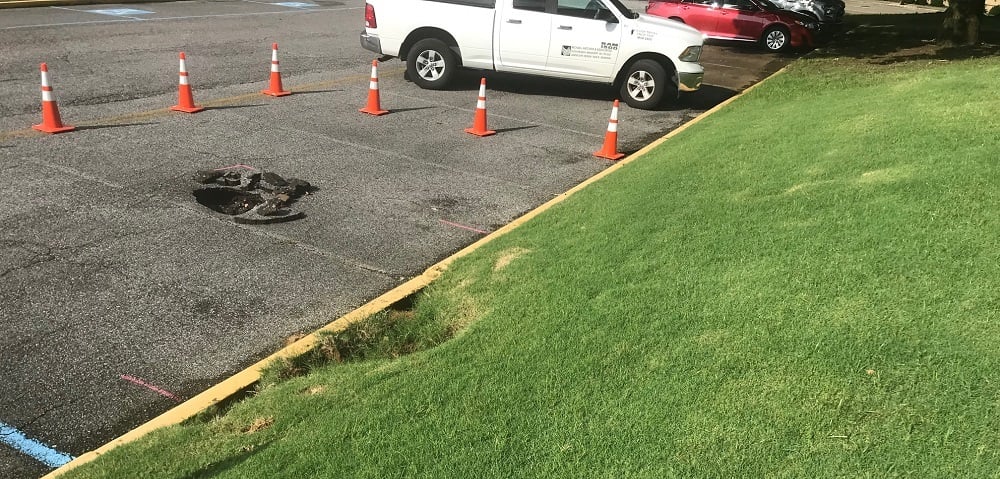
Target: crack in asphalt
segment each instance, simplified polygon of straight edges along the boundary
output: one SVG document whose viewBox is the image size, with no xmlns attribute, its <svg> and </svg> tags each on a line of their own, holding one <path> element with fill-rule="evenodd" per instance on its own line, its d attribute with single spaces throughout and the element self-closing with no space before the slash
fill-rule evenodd
<svg viewBox="0 0 1000 479">
<path fill-rule="evenodd" d="M 68 400 L 55 403 L 36 414 L 26 421 L 24 422 L 20 422 L 17 426 L 21 431 L 25 431 L 37 422 L 44 418 L 56 410 L 69 407 L 70 408 L 83 401 L 84 397 L 73 397 Z"/>
<path fill-rule="evenodd" d="M 23 264 L 17 265 L 7 269 L 0 271 L 0 278 L 3 278 L 12 273 L 18 271 L 27 270 L 37 265 L 55 260 L 56 256 L 52 252 L 52 247 L 45 245 L 34 243 L 17 242 L 9 240 L 2 240 L 0 243 L 5 251 L 10 245 L 17 246 L 29 245 L 43 248 L 46 251 L 37 253 L 29 250 L 33 255 L 28 261 Z"/>
</svg>

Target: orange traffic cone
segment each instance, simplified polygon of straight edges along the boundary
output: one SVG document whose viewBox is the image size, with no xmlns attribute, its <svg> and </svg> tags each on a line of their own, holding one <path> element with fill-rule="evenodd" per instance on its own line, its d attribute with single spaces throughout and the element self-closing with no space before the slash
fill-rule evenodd
<svg viewBox="0 0 1000 479">
<path fill-rule="evenodd" d="M 178 105 L 170 107 L 171 110 L 191 113 L 196 113 L 205 109 L 194 104 L 193 96 L 188 79 L 188 73 L 186 67 L 186 56 L 182 51 L 179 55 L 179 76 Z"/>
<path fill-rule="evenodd" d="M 614 161 L 623 158 L 625 155 L 617 151 L 617 136 L 618 120 L 619 100 L 616 99 L 614 102 L 602 149 L 594 154 L 595 156 Z"/>
<path fill-rule="evenodd" d="M 477 105 L 475 113 L 473 126 L 464 130 L 466 132 L 480 137 L 489 136 L 494 134 L 497 132 L 487 129 L 486 96 L 486 79 L 482 77 L 481 81 Z"/>
<path fill-rule="evenodd" d="M 378 61 L 373 59 L 367 105 L 358 111 L 377 116 L 383 115 L 389 113 L 389 111 L 380 109 L 380 100 L 378 84 L 377 67 Z"/>
<path fill-rule="evenodd" d="M 75 127 L 62 124 L 56 100 L 49 80 L 47 67 L 46 63 L 41 63 L 40 67 L 41 75 L 42 109 L 42 123 L 32 126 L 33 129 L 51 134 L 72 131 Z"/>
<path fill-rule="evenodd" d="M 270 74 L 270 80 L 269 89 L 260 91 L 262 94 L 278 97 L 290 95 L 290 91 L 283 90 L 278 59 L 277 57 L 278 47 L 277 43 L 272 43 L 272 54 Z"/>
</svg>

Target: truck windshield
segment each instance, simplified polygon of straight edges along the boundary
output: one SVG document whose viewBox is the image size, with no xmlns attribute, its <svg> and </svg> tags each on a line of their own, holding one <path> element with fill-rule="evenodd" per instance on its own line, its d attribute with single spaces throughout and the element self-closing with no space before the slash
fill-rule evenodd
<svg viewBox="0 0 1000 479">
<path fill-rule="evenodd" d="M 613 4 L 624 16 L 631 19 L 635 19 L 639 17 L 638 13 L 632 11 L 628 8 L 619 0 L 609 0 L 609 2 Z"/>
</svg>

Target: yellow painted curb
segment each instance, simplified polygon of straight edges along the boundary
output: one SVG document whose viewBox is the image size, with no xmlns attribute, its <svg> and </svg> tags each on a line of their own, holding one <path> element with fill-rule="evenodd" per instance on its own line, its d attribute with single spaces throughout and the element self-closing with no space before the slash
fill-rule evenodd
<svg viewBox="0 0 1000 479">
<path fill-rule="evenodd" d="M 101 455 L 119 446 L 136 440 L 157 429 L 178 424 L 244 390 L 259 380 L 261 369 L 273 361 L 285 358 L 293 358 L 306 352 L 314 346 L 323 332 L 337 332 L 354 323 L 381 311 L 428 286 L 444 272 L 454 261 L 471 253 L 490 242 L 508 233 L 583 189 L 651 151 L 662 143 L 718 111 L 758 86 L 763 80 L 726 100 L 613 165 L 477 241 L 428 268 L 424 272 L 290 345 L 265 358 L 168 411 L 94 450 L 84 454 L 46 475 L 41 479 L 52 479 L 72 469 L 92 461 Z M 787 67 L 774 73 L 769 79 L 784 72 Z"/>
</svg>

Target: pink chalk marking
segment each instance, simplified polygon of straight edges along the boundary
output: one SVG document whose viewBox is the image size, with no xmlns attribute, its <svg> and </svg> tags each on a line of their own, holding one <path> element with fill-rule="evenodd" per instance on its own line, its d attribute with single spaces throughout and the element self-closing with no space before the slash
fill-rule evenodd
<svg viewBox="0 0 1000 479">
<path fill-rule="evenodd" d="M 127 375 L 121 374 L 120 378 L 137 385 L 144 387 L 161 395 L 177 402 L 182 402 L 182 399 L 175 395 L 163 389 L 137 378 Z"/>
<path fill-rule="evenodd" d="M 260 171 L 256 168 L 248 165 L 242 164 L 236 164 L 234 165 L 228 166 L 214 169 L 213 171 L 221 171 L 239 168 L 242 168 L 251 170 L 256 171 Z"/>
<path fill-rule="evenodd" d="M 491 232 L 460 224 L 444 220 L 445 219 L 440 219 L 439 221 L 444 224 L 466 230 L 474 232 L 481 234 L 490 234 Z"/>
</svg>

